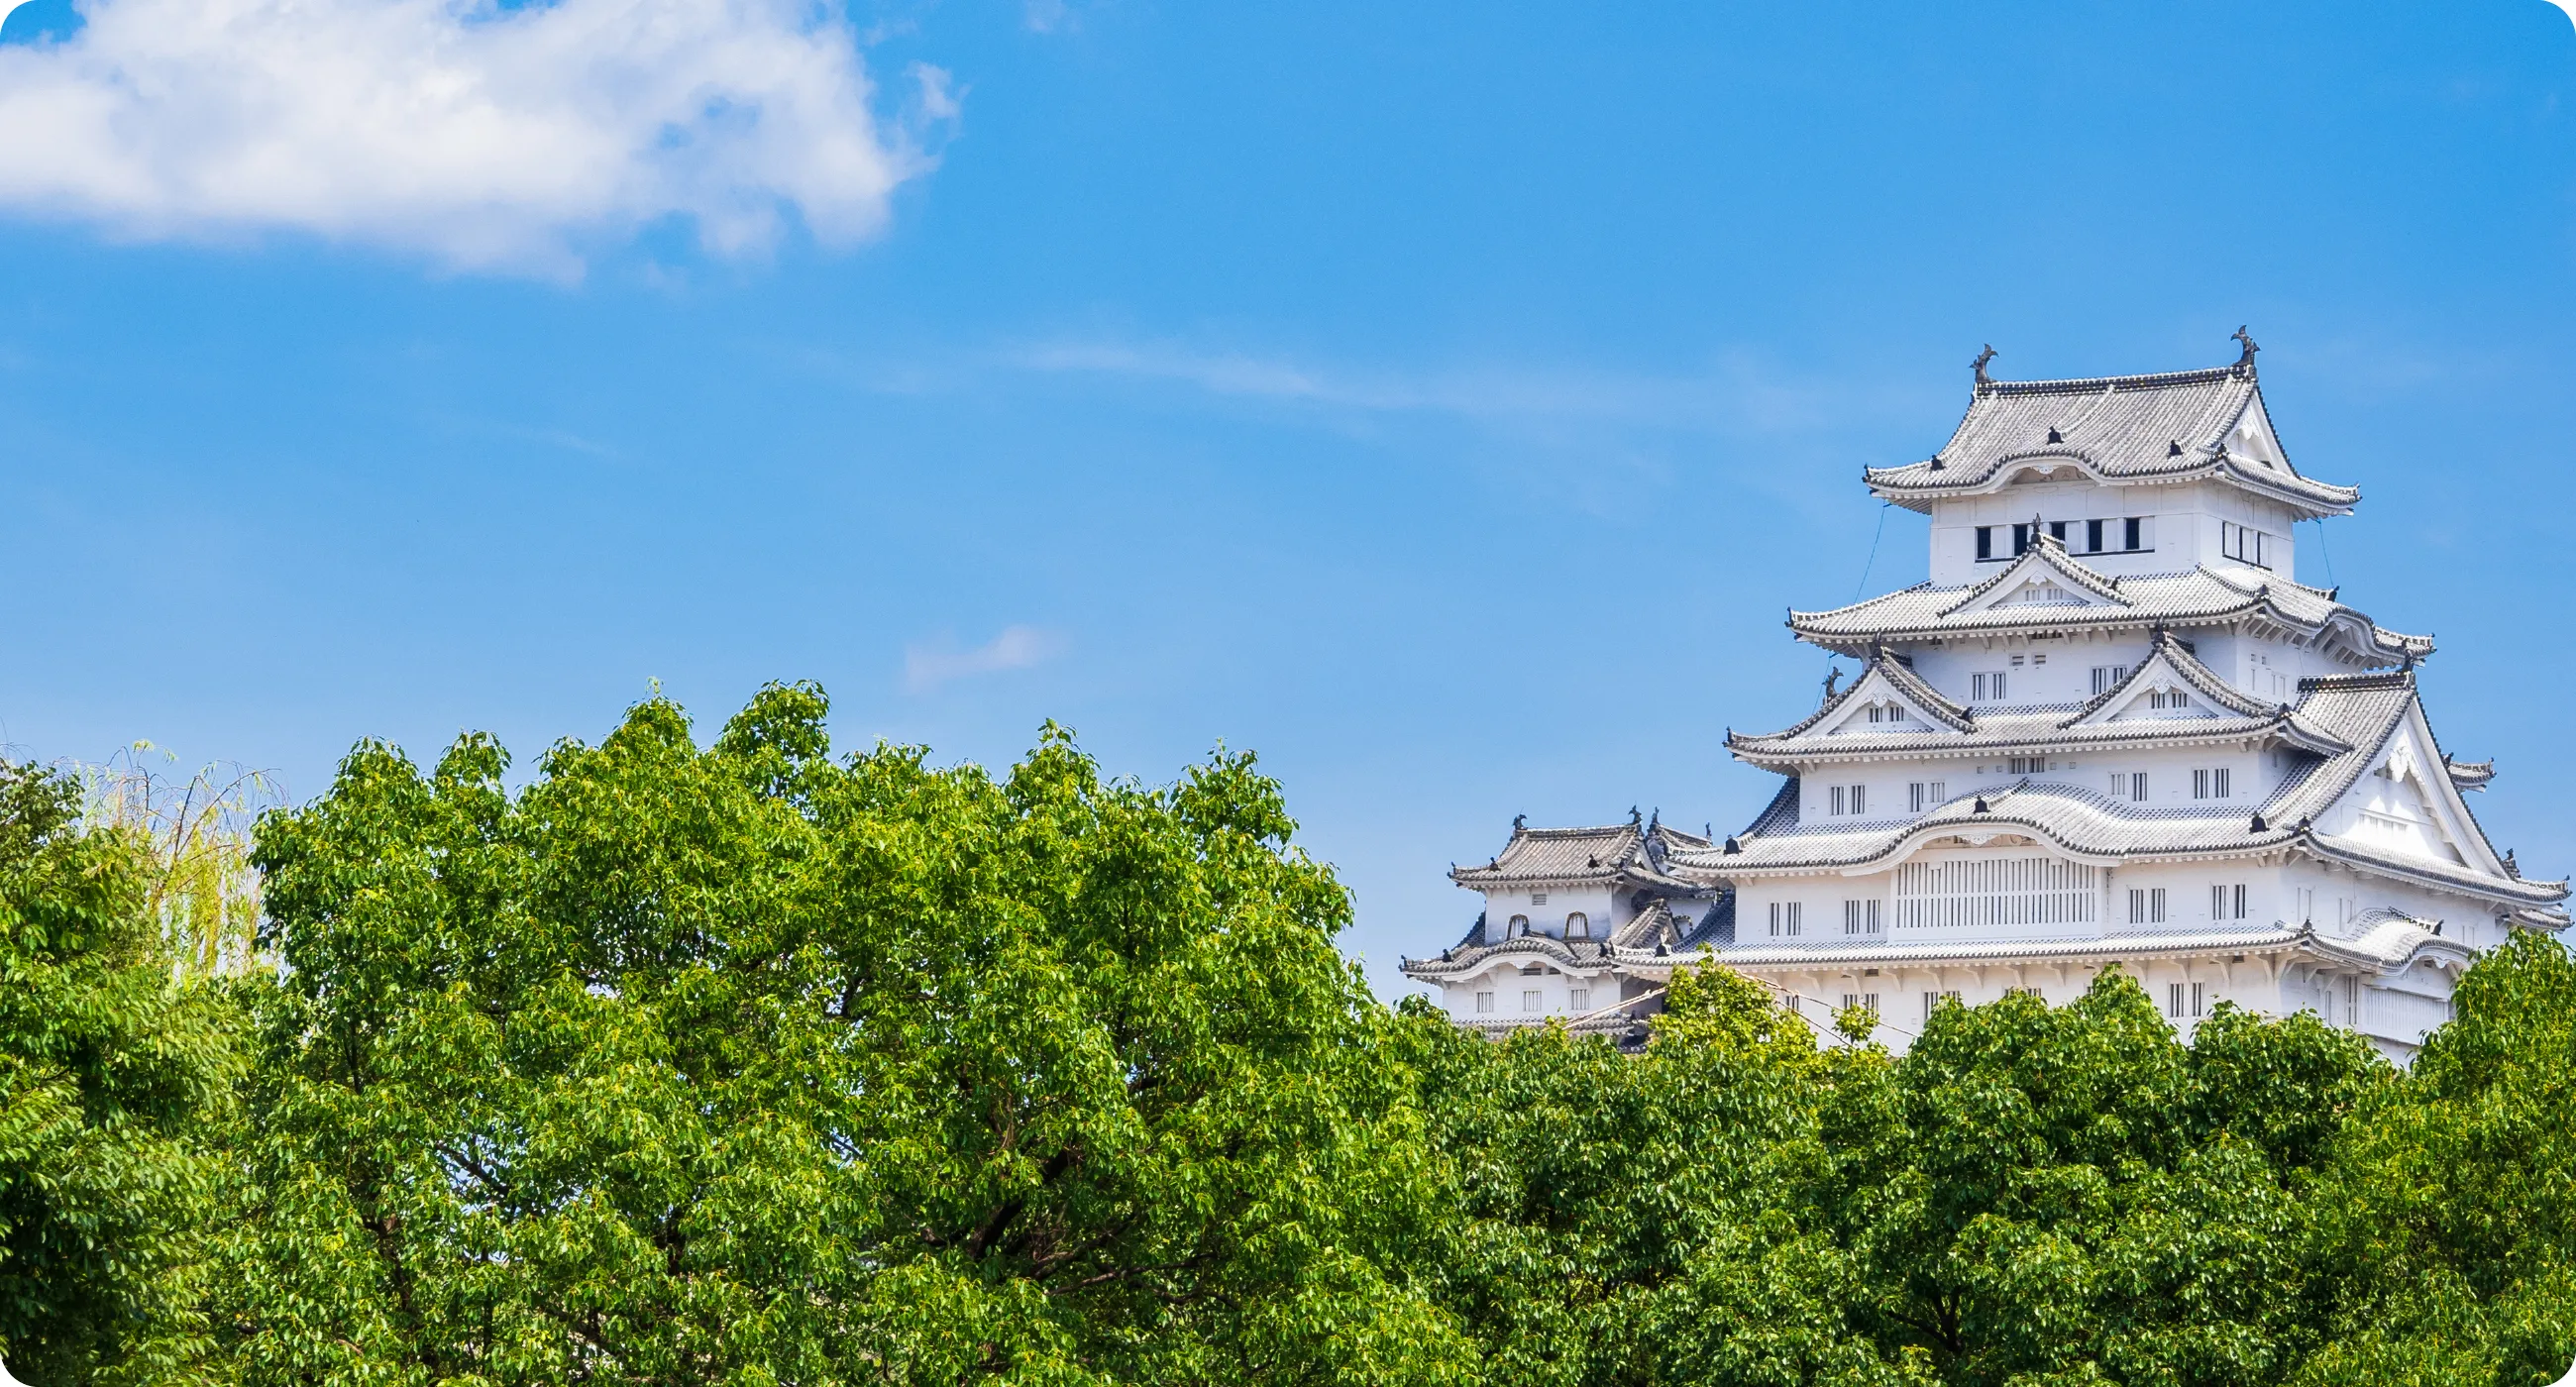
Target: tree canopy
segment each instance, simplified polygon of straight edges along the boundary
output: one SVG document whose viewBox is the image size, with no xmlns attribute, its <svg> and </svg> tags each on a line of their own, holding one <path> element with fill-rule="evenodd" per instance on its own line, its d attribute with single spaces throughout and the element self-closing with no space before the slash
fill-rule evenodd
<svg viewBox="0 0 2576 1387">
<path fill-rule="evenodd" d="M 2552 1381 L 2576 1354 L 2576 966 L 2555 942 L 2526 935 L 2471 970 L 2453 1022 L 2404 1073 L 2318 1019 L 2220 1010 L 2185 1044 L 2117 969 L 2067 1007 L 2024 997 L 1937 1012 L 1906 1055 L 1816 1031 L 1723 967 L 1681 969 L 1641 1054 L 1544 1026 L 1487 1042 L 1417 1001 L 1382 1007 L 1335 945 L 1351 904 L 1330 870 L 1298 849 L 1283 793 L 1248 756 L 1220 751 L 1159 787 L 1109 776 L 1058 727 L 1002 775 L 892 745 L 835 757 L 818 689 L 773 685 L 702 744 L 681 708 L 647 700 L 599 743 L 559 742 L 517 784 L 497 742 L 467 735 L 426 768 L 381 743 L 357 746 L 322 797 L 259 821 L 260 969 L 209 974 L 151 899 L 158 839 L 81 815 L 71 781 L 21 766 L 0 782 L 0 1352 L 26 1382 L 309 1384 L 1532 1384 L 1536 1387 L 2024 1387 L 2375 1382 L 2516 1387 Z"/>
</svg>

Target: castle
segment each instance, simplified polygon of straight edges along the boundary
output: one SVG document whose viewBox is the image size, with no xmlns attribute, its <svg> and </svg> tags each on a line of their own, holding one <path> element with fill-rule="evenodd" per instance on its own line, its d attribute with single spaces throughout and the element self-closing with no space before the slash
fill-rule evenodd
<svg viewBox="0 0 2576 1387">
<path fill-rule="evenodd" d="M 1772 802 L 1737 834 L 1714 840 L 1648 821 L 1584 828 L 1514 828 L 1501 853 L 1450 875 L 1485 901 L 1482 917 L 1453 948 L 1401 964 L 1460 1024 L 1495 1031 L 1549 1021 L 1633 1040 L 1676 967 L 1709 958 L 1763 982 L 1826 1033 L 1853 1007 L 1875 1014 L 1873 1037 L 1901 1051 L 1938 1006 L 2024 991 L 2063 1003 L 2116 963 L 2187 1033 L 2222 1000 L 2269 1015 L 2310 1010 L 2403 1061 L 2450 1015 L 2450 993 L 2467 962 L 2517 929 L 2564 930 L 2566 882 L 2533 880 L 2490 845 L 2463 798 L 2493 778 L 2493 763 L 2454 761 L 2435 740 L 2414 676 L 2433 641 L 2388 630 L 2296 575 L 2296 522 L 2349 514 L 2360 493 L 2301 475 L 2280 445 L 2258 384 L 2253 340 L 2240 331 L 2241 359 L 2213 370 L 2055 381 L 1994 381 L 1980 355 L 1968 410 L 1945 447 L 1926 460 L 1864 473 L 1872 494 L 1930 517 L 1930 580 L 1836 610 L 1790 613 L 1795 637 L 1861 663 L 1847 687 L 1829 678 L 1821 707 L 1779 732 L 1726 736 L 1735 757 L 1785 777 Z"/>
</svg>

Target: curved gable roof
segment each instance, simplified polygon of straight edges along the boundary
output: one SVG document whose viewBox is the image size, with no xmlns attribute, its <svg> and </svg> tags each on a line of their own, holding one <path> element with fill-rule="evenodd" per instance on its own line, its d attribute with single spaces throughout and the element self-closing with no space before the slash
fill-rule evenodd
<svg viewBox="0 0 2576 1387">
<path fill-rule="evenodd" d="M 2283 454 L 2278 459 L 2232 455 L 2225 441 L 2253 416 L 2260 438 L 2274 439 L 2250 361 L 2220 368 L 2159 374 L 2035 381 L 1982 381 L 1976 386 L 1968 410 L 1944 447 L 1930 459 L 1900 467 L 1866 469 L 1865 481 L 1881 498 L 1922 511 L 1938 496 L 1984 492 L 2002 486 L 2025 466 L 2064 466 L 2111 485 L 2165 483 L 2214 478 L 2262 493 L 2314 514 L 2342 514 L 2359 500 L 2359 490 L 2304 478 Z"/>
</svg>

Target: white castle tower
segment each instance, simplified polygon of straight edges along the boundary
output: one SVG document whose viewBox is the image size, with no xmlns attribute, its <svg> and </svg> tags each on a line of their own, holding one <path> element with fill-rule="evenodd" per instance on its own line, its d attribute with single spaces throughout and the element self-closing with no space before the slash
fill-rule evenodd
<svg viewBox="0 0 2576 1387">
<path fill-rule="evenodd" d="M 2257 383 L 2254 342 L 2241 331 L 2242 359 L 2222 369 L 2080 380 L 1995 382 L 1981 355 L 1967 415 L 1930 460 L 1865 473 L 1872 494 L 1931 517 L 1929 582 L 1843 608 L 1790 614 L 1797 638 L 1863 662 L 1859 675 L 1790 728 L 1726 739 L 1735 757 L 1786 777 L 1772 803 L 1741 832 L 1716 842 L 1653 823 L 1514 831 L 1502 853 L 1451 877 L 1487 902 L 1477 926 L 1437 958 L 1403 961 L 1460 1023 L 1495 1030 L 1565 1017 L 1579 1029 L 1634 1035 L 1675 967 L 1706 956 L 1767 983 L 1821 1027 L 1850 1005 L 1878 1014 L 1876 1038 L 1901 1050 L 1944 1001 L 1981 1002 L 2017 989 L 2066 1002 L 2116 962 L 2187 1032 L 2222 999 L 2268 1015 L 2312 1011 L 2403 1060 L 2444 1020 L 2460 969 L 2516 929 L 2564 930 L 2566 882 L 2528 880 L 2489 844 L 2462 798 L 2493 778 L 2492 762 L 2454 762 L 2434 739 L 2413 675 L 2433 641 L 2382 629 L 2330 590 L 2297 581 L 2295 522 L 2349 514 L 2359 492 L 2302 476 L 2281 449 Z"/>
</svg>

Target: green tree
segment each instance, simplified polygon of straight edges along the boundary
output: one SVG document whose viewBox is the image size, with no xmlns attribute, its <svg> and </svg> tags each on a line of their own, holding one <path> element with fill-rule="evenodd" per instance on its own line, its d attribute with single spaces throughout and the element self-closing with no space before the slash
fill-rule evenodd
<svg viewBox="0 0 2576 1387">
<path fill-rule="evenodd" d="M 2300 1381 L 2320 1384 L 2360 1381 L 2418 1387 L 2520 1387 L 2557 1381 L 2576 1357 L 2576 963 L 2558 941 L 2520 933 L 2470 968 L 2455 994 L 2456 1019 L 2433 1034 L 2407 1074 L 2357 1112 L 2318 1191 L 2319 1229 L 2313 1260 L 2337 1271 L 2328 1312 L 2335 1342 L 2311 1360 Z"/>
<path fill-rule="evenodd" d="M 1413 1008 L 1419 1071 L 1459 1188 L 1447 1295 L 1484 1346 L 1490 1382 L 1594 1387 L 1630 1384 L 1891 1384 L 1923 1380 L 1913 1359 L 1888 1359 L 1849 1325 L 1842 1308 L 1858 1291 L 1852 1264 L 1805 1204 L 1820 1162 L 1817 1111 L 1845 1069 L 1885 1064 L 1878 1052 L 1819 1055 L 1809 1028 L 1777 1007 L 1766 990 L 1728 971 L 1679 969 L 1645 1054 L 1635 1057 L 1553 1026 L 1519 1032 L 1497 1045 L 1459 1034 L 1427 1007 Z"/>
<path fill-rule="evenodd" d="M 361 745 L 321 801 L 262 821 L 267 938 L 290 971 L 255 1000 L 255 1060 L 216 1311 L 230 1372 L 240 1382 L 1412 1383 L 1461 1379 L 1464 1341 L 1412 1272 L 1438 1235 L 1437 1172 L 1407 1074 L 1385 1062 L 1388 1019 L 1332 944 L 1349 907 L 1331 873 L 1296 850 L 1279 792 L 1244 756 L 1217 755 L 1165 789 L 1109 780 L 1056 728 L 1002 781 L 898 747 L 830 760 L 818 690 L 770 687 L 702 749 L 678 707 L 650 700 L 599 745 L 558 744 L 515 795 L 489 738 L 464 737 L 426 774 L 388 746 Z"/>
<path fill-rule="evenodd" d="M 1882 1345 L 1924 1351 L 1945 1381 L 1964 1387 L 2110 1382 L 2198 1387 L 2281 1380 L 2315 1338 L 2303 1307 L 2304 1171 L 2324 1137 L 2386 1071 L 2363 1043 L 2303 1016 L 2272 1023 L 2227 1010 L 2203 1024 L 2197 1047 L 2184 1047 L 2133 980 L 2108 969 L 2079 1001 L 2056 1009 L 2026 995 L 1975 1008 L 1942 1007 L 1901 1062 L 1837 1086 L 1824 1133 L 1835 1170 L 1823 1200 L 1856 1267 L 1861 1321 Z"/>
<path fill-rule="evenodd" d="M 198 1303 L 212 1170 L 200 1138 L 220 1112 L 232 1070 L 222 1008 L 205 986 L 176 976 L 148 900 L 159 870 L 149 842 L 124 827 L 85 827 L 78 783 L 34 766 L 0 763 L 0 1352 L 17 1375 L 42 1387 L 80 1381 L 135 1383 L 182 1378 L 204 1345 Z"/>
</svg>

